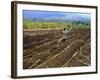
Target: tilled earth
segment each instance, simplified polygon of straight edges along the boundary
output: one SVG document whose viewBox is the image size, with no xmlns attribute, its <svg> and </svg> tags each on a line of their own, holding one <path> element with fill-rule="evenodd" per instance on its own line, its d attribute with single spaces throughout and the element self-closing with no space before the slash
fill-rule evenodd
<svg viewBox="0 0 100 80">
<path fill-rule="evenodd" d="M 63 35 L 62 30 L 46 30 L 30 31 L 24 31 L 24 36 L 23 41 L 24 39 L 23 51 L 24 49 L 23 58 L 23 69 L 27 69 L 40 68 L 48 68 L 65 67 L 69 67 L 86 66 L 90 66 L 91 64 L 91 52 L 90 52 L 91 50 L 90 45 L 91 47 L 90 33 L 90 29 L 75 29 L 71 31 L 68 35 L 68 37 L 66 41 L 65 42 L 61 42 L 58 44 L 59 39 L 61 39 Z"/>
</svg>

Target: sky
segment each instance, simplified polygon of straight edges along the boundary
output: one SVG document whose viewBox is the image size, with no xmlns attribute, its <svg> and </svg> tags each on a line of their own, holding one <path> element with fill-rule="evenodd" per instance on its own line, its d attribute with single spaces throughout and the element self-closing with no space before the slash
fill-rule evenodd
<svg viewBox="0 0 100 80">
<path fill-rule="evenodd" d="M 49 18 L 54 19 L 68 19 L 72 18 L 73 19 L 78 17 L 79 19 L 79 17 L 82 18 L 90 19 L 91 17 L 92 16 L 88 13 L 84 13 L 72 12 L 64 12 L 50 11 L 45 11 L 31 10 L 23 10 L 23 17 L 24 19 L 37 18 L 44 18 L 51 19 Z"/>
</svg>

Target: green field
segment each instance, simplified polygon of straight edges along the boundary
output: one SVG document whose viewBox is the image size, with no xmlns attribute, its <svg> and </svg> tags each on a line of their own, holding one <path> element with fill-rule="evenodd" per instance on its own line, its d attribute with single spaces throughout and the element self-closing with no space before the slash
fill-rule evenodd
<svg viewBox="0 0 100 80">
<path fill-rule="evenodd" d="M 84 28 L 82 29 L 86 28 L 90 28 L 90 24 L 86 23 L 76 22 L 36 22 L 28 21 L 24 21 L 23 24 L 23 28 L 26 29 L 61 29 L 71 27 L 74 29 L 75 29 L 79 28 L 77 29 L 81 28 L 80 29 Z"/>
</svg>

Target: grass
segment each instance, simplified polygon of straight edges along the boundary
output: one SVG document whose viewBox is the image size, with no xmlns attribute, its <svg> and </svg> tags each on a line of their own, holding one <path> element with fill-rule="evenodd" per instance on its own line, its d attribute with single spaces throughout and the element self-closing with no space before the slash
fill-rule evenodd
<svg viewBox="0 0 100 80">
<path fill-rule="evenodd" d="M 77 29 L 85 29 L 83 28 L 87 29 L 85 28 L 90 28 L 90 24 L 84 23 L 78 23 L 72 22 L 74 23 L 70 22 L 36 22 L 28 21 L 24 21 L 23 24 L 23 28 L 26 29 L 61 29 L 71 27 L 74 29 L 74 28 Z"/>
</svg>

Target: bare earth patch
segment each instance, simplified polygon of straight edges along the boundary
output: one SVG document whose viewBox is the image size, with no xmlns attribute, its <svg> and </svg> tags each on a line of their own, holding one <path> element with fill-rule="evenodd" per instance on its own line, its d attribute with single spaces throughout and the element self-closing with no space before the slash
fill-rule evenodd
<svg viewBox="0 0 100 80">
<path fill-rule="evenodd" d="M 71 31 L 68 35 L 68 37 L 66 41 L 64 42 L 59 43 L 61 44 L 57 44 L 58 40 L 63 36 L 62 30 L 43 30 L 35 31 L 37 30 L 33 31 L 35 30 L 27 31 L 25 29 L 24 34 L 24 36 L 23 41 L 24 39 L 23 52 L 24 50 L 23 57 L 23 69 L 27 69 L 40 68 L 48 68 L 65 67 L 70 67 L 85 66 L 89 66 L 91 65 L 90 61 L 91 63 L 91 54 L 90 50 L 91 52 L 90 45 L 91 47 L 90 33 L 90 29 L 75 29 Z"/>
</svg>

